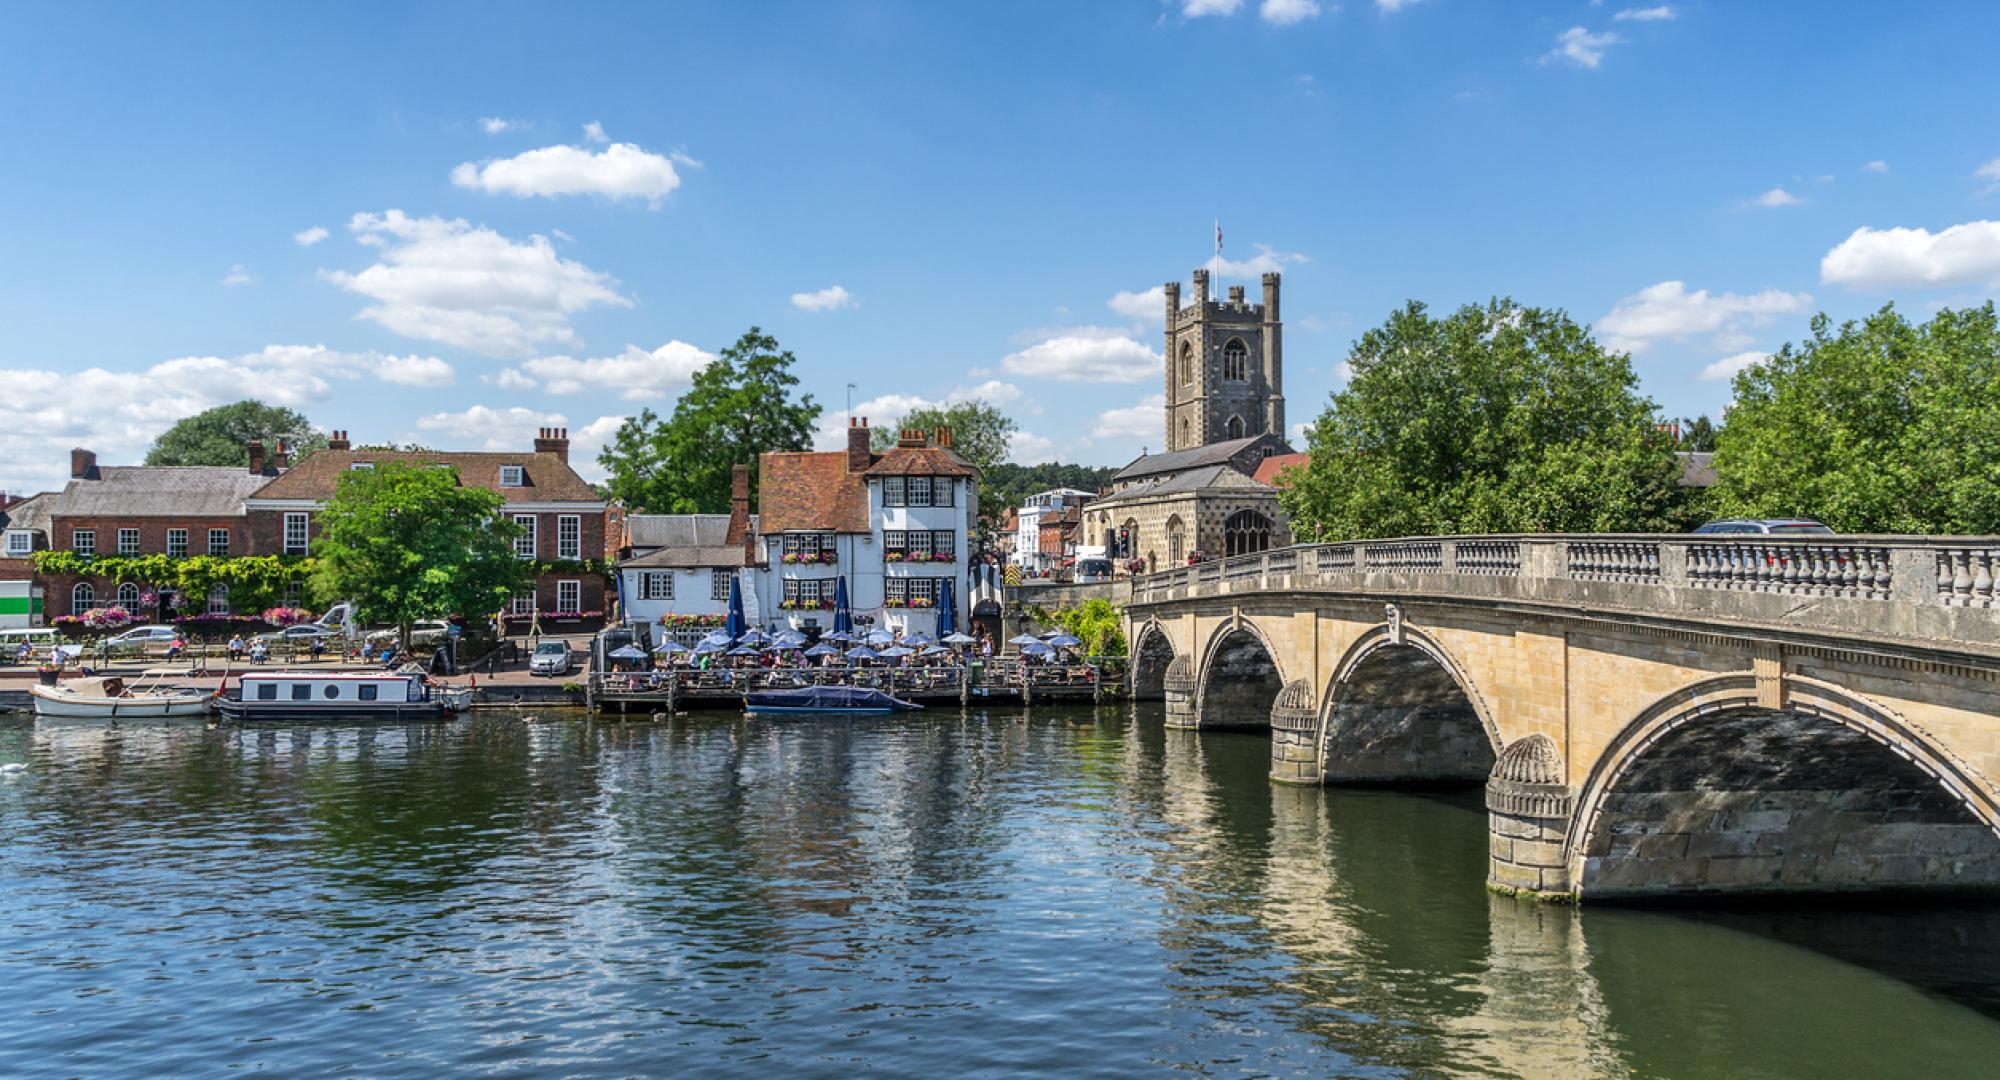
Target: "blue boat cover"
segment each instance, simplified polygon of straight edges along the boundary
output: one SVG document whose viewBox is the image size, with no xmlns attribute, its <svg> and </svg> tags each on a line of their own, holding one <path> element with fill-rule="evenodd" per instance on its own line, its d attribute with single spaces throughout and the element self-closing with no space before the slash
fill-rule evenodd
<svg viewBox="0 0 2000 1080">
<path fill-rule="evenodd" d="M 875 688 L 829 685 L 785 690 L 756 691 L 746 695 L 746 700 L 751 709 L 774 708 L 831 712 L 861 710 L 878 711 L 904 711 L 921 709 L 919 705 L 899 699 Z"/>
</svg>

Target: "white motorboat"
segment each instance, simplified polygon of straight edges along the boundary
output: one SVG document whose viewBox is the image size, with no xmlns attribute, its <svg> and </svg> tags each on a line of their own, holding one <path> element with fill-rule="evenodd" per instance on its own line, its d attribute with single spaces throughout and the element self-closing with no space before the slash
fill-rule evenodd
<svg viewBox="0 0 2000 1080">
<path fill-rule="evenodd" d="M 149 669 L 129 684 L 120 676 L 98 676 L 62 681 L 53 686 L 36 685 L 30 687 L 36 715 L 45 718 L 103 720 L 190 719 L 205 717 L 211 710 L 219 692 L 196 687 L 170 685 L 168 680 L 188 678 L 188 672 L 182 669 Z"/>
<path fill-rule="evenodd" d="M 421 719 L 434 718 L 463 710 L 470 706 L 471 690 L 432 683 L 421 671 L 283 671 L 245 672 L 239 677 L 240 695 L 218 699 L 217 707 L 227 718 L 241 720 Z"/>
</svg>

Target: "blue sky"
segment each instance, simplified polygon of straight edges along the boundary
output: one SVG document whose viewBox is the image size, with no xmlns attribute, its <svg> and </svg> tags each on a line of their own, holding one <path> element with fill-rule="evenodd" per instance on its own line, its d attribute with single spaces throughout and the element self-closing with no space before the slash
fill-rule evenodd
<svg viewBox="0 0 2000 1080">
<path fill-rule="evenodd" d="M 2000 293 L 2000 6 L 1988 4 L 1489 2 L 1473 0 L 1094 0 L 1090 3 L 579 5 L 0 7 L 0 381 L 12 402 L 0 439 L 0 489 L 37 490 L 59 484 L 72 444 L 129 461 L 178 416 L 250 393 L 297 406 L 321 427 L 448 447 L 524 446 L 538 425 L 566 423 L 586 457 L 620 417 L 644 405 L 666 412 L 692 370 L 754 323 L 779 337 L 836 429 L 847 390 L 878 425 L 916 402 L 984 394 L 1019 419 L 1021 459 L 1120 463 L 1159 441 L 1159 315 L 1147 291 L 1206 262 L 1218 217 L 1238 281 L 1284 270 L 1290 419 L 1317 415 L 1354 337 L 1411 297 L 1444 309 L 1498 294 L 1566 310 L 1633 355 L 1647 392 L 1670 414 L 1719 411 L 1729 399 L 1723 372 L 1804 334 L 1814 311 L 1853 318 L 1892 300 L 1918 315 Z"/>
</svg>

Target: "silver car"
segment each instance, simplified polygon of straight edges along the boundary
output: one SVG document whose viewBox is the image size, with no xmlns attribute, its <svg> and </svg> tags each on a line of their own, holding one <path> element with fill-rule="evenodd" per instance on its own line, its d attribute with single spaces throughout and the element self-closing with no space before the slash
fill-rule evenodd
<svg viewBox="0 0 2000 1080">
<path fill-rule="evenodd" d="M 1823 524 L 1809 519 L 1722 519 L 1705 524 L 1693 531 L 1698 535 L 1733 534 L 1800 535 L 1831 534 L 1835 531 Z"/>
<path fill-rule="evenodd" d="M 531 676 L 546 676 L 553 677 L 567 674 L 572 668 L 574 661 L 572 650 L 566 642 L 557 640 L 543 640 L 535 646 L 530 656 L 529 669 Z"/>
</svg>

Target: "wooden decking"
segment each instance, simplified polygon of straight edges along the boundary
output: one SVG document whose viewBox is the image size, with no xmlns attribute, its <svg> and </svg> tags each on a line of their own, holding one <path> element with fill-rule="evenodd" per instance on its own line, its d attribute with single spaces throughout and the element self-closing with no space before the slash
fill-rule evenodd
<svg viewBox="0 0 2000 1080">
<path fill-rule="evenodd" d="M 791 689 L 814 685 L 849 685 L 876 688 L 917 703 L 970 705 L 984 702 L 1095 701 L 1115 691 L 1090 665 L 1026 665 L 1005 658 L 974 669 L 959 667 L 885 669 L 761 668 L 589 674 L 585 701 L 593 711 L 638 712 L 741 708 L 746 692 L 771 689 Z"/>
</svg>

